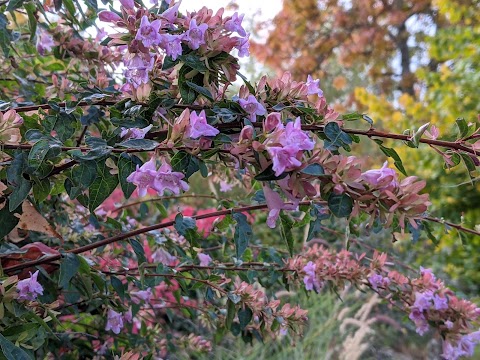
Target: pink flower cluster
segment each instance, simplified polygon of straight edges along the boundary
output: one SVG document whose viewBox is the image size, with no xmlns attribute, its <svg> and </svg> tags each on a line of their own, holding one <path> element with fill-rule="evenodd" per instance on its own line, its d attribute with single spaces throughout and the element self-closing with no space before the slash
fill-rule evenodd
<svg viewBox="0 0 480 360">
<path fill-rule="evenodd" d="M 144 8 L 134 9 L 137 4 L 123 3 L 121 9 L 121 16 L 117 13 L 110 11 L 100 11 L 99 18 L 103 21 L 110 22 L 121 28 L 126 28 L 129 33 L 109 34 L 112 39 L 110 45 L 128 45 L 128 52 L 125 57 L 126 70 L 125 75 L 127 83 L 122 89 L 138 99 L 146 99 L 151 89 L 150 74 L 159 71 L 166 55 L 174 61 L 184 54 L 184 46 L 206 56 L 215 56 L 222 52 L 229 52 L 236 48 L 240 57 L 249 55 L 249 35 L 242 26 L 243 15 L 236 14 L 223 18 L 223 8 L 215 14 L 205 7 L 196 12 L 179 17 L 179 7 L 181 2 L 172 1 L 169 8 L 162 13 L 157 15 Z M 229 81 L 235 81 L 236 69 L 229 69 L 225 65 L 224 70 Z M 235 32 L 240 36 L 232 36 Z M 237 67 L 233 63 L 229 66 Z"/>
<path fill-rule="evenodd" d="M 283 321 L 276 332 L 289 328 L 295 333 L 301 333 L 303 325 L 306 324 L 308 311 L 302 309 L 298 306 L 293 307 L 288 303 L 279 308 L 280 304 L 280 300 L 268 300 L 264 292 L 245 282 L 239 282 L 234 285 L 232 293 L 239 296 L 243 306 L 248 306 L 252 312 L 254 320 L 253 327 L 259 329 L 264 326 L 266 329 L 270 329 L 275 319 L 282 319 Z"/>
<path fill-rule="evenodd" d="M 177 172 L 172 172 L 172 168 L 168 163 L 164 162 L 157 171 L 156 166 L 156 162 L 154 158 L 152 158 L 140 167 L 137 164 L 137 170 L 128 176 L 126 180 L 136 185 L 139 191 L 139 196 L 145 196 L 149 187 L 156 190 L 159 196 L 163 196 L 165 191 L 167 190 L 176 195 L 180 194 L 181 191 L 188 191 L 189 186 L 186 182 L 182 180 L 185 176 L 183 173 Z"/>
<path fill-rule="evenodd" d="M 343 288 L 347 281 L 357 286 L 367 285 L 391 303 L 396 305 L 408 313 L 410 318 L 416 326 L 417 333 L 422 335 L 434 326 L 441 332 L 444 339 L 443 350 L 443 358 L 450 360 L 455 360 L 462 356 L 472 356 L 476 344 L 480 342 L 480 331 L 475 331 L 473 326 L 480 319 L 480 309 L 470 301 L 460 299 L 440 281 L 436 279 L 431 270 L 421 268 L 419 278 L 409 278 L 398 272 L 387 268 L 386 262 L 387 258 L 386 254 L 374 253 L 371 261 L 367 263 L 365 254 L 357 255 L 345 250 L 337 253 L 315 245 L 302 255 L 291 259 L 287 263 L 288 268 L 296 271 L 302 278 L 306 289 L 318 291 L 323 284 L 330 282 L 333 287 Z M 294 282 L 294 274 L 287 274 L 288 278 Z"/>
</svg>

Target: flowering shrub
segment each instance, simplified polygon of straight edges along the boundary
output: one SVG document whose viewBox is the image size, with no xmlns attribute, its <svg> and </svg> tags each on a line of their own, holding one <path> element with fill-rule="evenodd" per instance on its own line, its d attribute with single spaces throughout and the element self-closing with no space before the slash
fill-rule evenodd
<svg viewBox="0 0 480 360">
<path fill-rule="evenodd" d="M 224 9 L 181 13 L 180 2 L 164 1 L 147 8 L 132 0 L 122 0 L 119 8 L 100 9 L 94 0 L 77 7 L 71 1 L 38 3 L 15 1 L 0 6 L 11 15 L 0 15 L 0 47 L 13 66 L 2 65 L 4 73 L 22 86 L 4 88 L 0 105 L 0 222 L 2 274 L 1 287 L 0 346 L 6 359 L 27 359 L 33 356 L 62 357 L 69 352 L 80 358 L 132 351 L 145 357 L 208 353 L 230 332 L 248 342 L 286 334 L 301 335 L 309 314 L 300 305 L 283 302 L 275 297 L 275 289 L 294 287 L 319 292 L 325 288 L 342 289 L 347 283 L 374 291 L 388 303 L 407 314 L 421 335 L 435 328 L 443 338 L 443 358 L 450 359 L 473 355 L 480 311 L 473 303 L 459 298 L 427 269 L 403 274 L 378 251 L 356 254 L 347 249 L 353 235 L 366 236 L 357 225 L 389 229 L 397 238 L 409 234 L 416 240 L 423 235 L 435 241 L 429 223 L 441 223 L 478 236 L 479 232 L 433 218 L 428 213 L 429 195 L 421 192 L 426 182 L 407 175 L 395 150 L 384 145 L 382 138 L 402 140 L 414 148 L 424 142 L 464 159 L 473 173 L 478 165 L 478 126 L 462 123 L 460 136 L 454 141 L 439 140 L 433 128 L 426 139 L 427 125 L 410 134 L 392 134 L 374 130 L 370 117 L 356 113 L 341 115 L 328 105 L 316 78 L 297 83 L 288 73 L 275 80 L 265 76 L 253 85 L 240 73 L 237 57 L 248 56 L 248 34 L 242 25 L 243 14 L 224 15 Z M 344 154 L 352 151 L 362 136 L 374 142 L 404 176 L 385 163 L 381 169 L 366 169 L 360 157 Z M 308 244 L 320 234 L 337 225 L 342 217 L 346 224 L 346 248 L 335 250 Z M 90 39 L 86 34 L 98 15 L 98 19 L 110 29 Z M 267 225 L 273 238 L 283 238 L 285 245 L 273 244 L 253 231 Z M 14 30 L 13 14 L 27 14 L 27 22 Z M 234 97 L 227 94 L 237 77 L 244 82 Z M 347 122 L 365 120 L 365 130 L 348 128 Z M 305 229 L 304 247 L 296 239 L 296 229 Z M 34 62 L 25 61 L 17 54 L 32 55 Z M 253 212 L 267 210 L 267 219 Z M 31 35 L 17 38 L 17 30 Z M 240 199 L 226 194 L 240 192 Z M 202 195 L 192 191 L 201 186 Z"/>
</svg>

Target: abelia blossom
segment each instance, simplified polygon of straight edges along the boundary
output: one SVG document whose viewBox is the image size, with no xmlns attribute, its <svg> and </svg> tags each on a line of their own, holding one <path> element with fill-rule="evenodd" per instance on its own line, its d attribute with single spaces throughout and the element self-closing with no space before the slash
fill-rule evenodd
<svg viewBox="0 0 480 360">
<path fill-rule="evenodd" d="M 303 269 L 306 275 L 305 276 L 303 280 L 306 290 L 309 291 L 313 290 L 318 291 L 321 289 L 321 285 L 319 281 L 317 280 L 315 272 L 316 268 L 316 264 L 310 261 L 307 264 Z"/>
<path fill-rule="evenodd" d="M 21 139 L 21 134 L 19 129 L 22 125 L 24 121 L 22 117 L 12 108 L 4 113 L 0 112 L 0 142 L 9 143 L 18 143 Z"/>
<path fill-rule="evenodd" d="M 158 45 L 161 41 L 161 37 L 159 33 L 159 30 L 161 26 L 161 20 L 155 20 L 150 23 L 147 16 L 144 15 L 141 20 L 140 26 L 134 39 L 141 41 L 144 46 L 148 48 L 154 45 Z"/>
<path fill-rule="evenodd" d="M 249 114 L 249 118 L 251 122 L 256 122 L 256 116 L 259 115 L 261 116 L 266 114 L 266 110 L 264 106 L 258 102 L 258 101 L 254 96 L 250 94 L 246 99 L 239 98 L 238 101 L 241 107 Z"/>
<path fill-rule="evenodd" d="M 362 174 L 362 179 L 371 186 L 375 188 L 382 189 L 387 189 L 391 190 L 391 189 L 399 186 L 398 180 L 398 176 L 395 170 L 388 167 L 388 162 L 385 162 L 381 169 L 368 170 Z"/>
<path fill-rule="evenodd" d="M 204 23 L 199 25 L 197 25 L 196 19 L 191 19 L 189 26 L 189 29 L 185 32 L 184 37 L 184 41 L 186 41 L 190 48 L 194 50 L 198 49 L 198 48 L 205 43 L 205 32 L 208 28 L 208 25 Z"/>
<path fill-rule="evenodd" d="M 269 211 L 269 212 L 266 224 L 271 228 L 276 228 L 276 222 L 280 214 L 280 210 L 295 210 L 298 205 L 298 201 L 291 204 L 285 203 L 281 198 L 279 194 L 266 185 L 264 185 L 263 190 L 265 198 Z"/>
<path fill-rule="evenodd" d="M 161 263 L 161 264 L 169 266 L 173 264 L 177 259 L 176 257 L 172 255 L 167 251 L 163 248 L 156 250 L 152 255 L 152 259 L 154 262 Z"/>
<path fill-rule="evenodd" d="M 39 269 L 32 275 L 30 272 L 30 277 L 24 280 L 20 280 L 17 284 L 18 300 L 28 300 L 32 301 L 36 299 L 38 295 L 43 295 L 43 289 L 42 285 L 38 282 L 37 277 L 38 279 Z"/>
<path fill-rule="evenodd" d="M 145 163 L 140 167 L 137 164 L 136 170 L 126 178 L 126 181 L 132 183 L 137 186 L 138 190 L 139 196 L 142 197 L 146 195 L 149 187 L 154 188 L 154 181 L 157 175 L 155 160 L 153 156 L 149 161 Z"/>
<path fill-rule="evenodd" d="M 242 23 L 244 16 L 244 14 L 238 15 L 238 12 L 235 12 L 230 19 L 225 22 L 224 26 L 225 30 L 232 32 L 237 32 L 240 36 L 245 37 L 247 34 L 243 27 L 242 28 Z"/>
<path fill-rule="evenodd" d="M 181 56 L 183 51 L 182 46 L 182 40 L 184 39 L 184 35 L 162 34 L 161 39 L 160 46 L 164 49 L 167 55 L 171 57 L 173 61 L 177 60 L 179 56 Z"/>
<path fill-rule="evenodd" d="M 151 300 L 152 296 L 152 292 L 151 288 L 146 289 L 148 290 L 143 290 L 130 292 L 132 299 L 132 300 L 135 304 L 139 304 L 141 302 L 139 301 L 144 301 L 145 303 L 149 303 Z"/>
<path fill-rule="evenodd" d="M 384 277 L 379 274 L 375 274 L 369 277 L 368 276 L 368 280 L 374 290 L 377 291 L 379 290 L 379 287 L 385 287 L 389 285 L 391 281 L 390 280 L 388 277 Z"/>
<path fill-rule="evenodd" d="M 103 11 L 102 11 L 98 14 L 100 21 L 107 22 L 111 22 L 116 23 L 114 22 L 122 21 L 122 18 L 116 13 L 111 11 L 107 11 L 105 10 Z"/>
<path fill-rule="evenodd" d="M 315 143 L 309 137 L 306 132 L 301 129 L 301 120 L 298 116 L 295 121 L 287 123 L 287 124 L 283 133 L 279 140 L 283 146 L 288 146 L 290 145 L 295 147 L 299 150 L 313 150 Z"/>
<path fill-rule="evenodd" d="M 120 0 L 120 2 L 124 8 L 129 10 L 134 9 L 134 0 Z"/>
<path fill-rule="evenodd" d="M 130 60 L 126 64 L 127 68 L 124 73 L 127 81 L 130 84 L 135 88 L 141 87 L 140 85 L 149 83 L 149 72 L 153 69 L 154 65 L 154 57 L 145 56 L 145 54 L 141 55 L 137 54 Z"/>
<path fill-rule="evenodd" d="M 189 191 L 189 186 L 186 182 L 182 180 L 185 176 L 182 172 L 172 172 L 172 168 L 169 163 L 164 162 L 159 169 L 156 175 L 153 183 L 153 187 L 157 192 L 159 196 L 163 196 L 165 189 L 176 195 L 180 194 L 181 191 Z"/>
<path fill-rule="evenodd" d="M 318 96 L 322 96 L 323 95 L 323 91 L 320 89 L 319 84 L 320 80 L 318 79 L 314 80 L 311 76 L 312 75 L 308 75 L 306 84 L 307 88 L 307 93 L 308 95 L 312 95 L 317 94 Z"/>
<path fill-rule="evenodd" d="M 272 159 L 275 176 L 279 176 L 286 171 L 291 171 L 298 168 L 302 165 L 301 161 L 297 159 L 297 155 L 300 149 L 293 145 L 289 145 L 284 147 L 268 147 L 267 150 Z"/>
<path fill-rule="evenodd" d="M 225 193 L 231 191 L 233 189 L 233 185 L 223 180 L 221 180 L 220 183 L 220 191 Z"/>
<path fill-rule="evenodd" d="M 122 126 L 120 136 L 125 139 L 143 139 L 148 132 L 153 126 L 154 125 L 150 125 L 146 127 L 141 129 L 139 128 L 123 128 Z"/>
<path fill-rule="evenodd" d="M 212 261 L 212 259 L 208 254 L 198 253 L 197 256 L 200 262 L 200 266 L 208 266 Z"/>
<path fill-rule="evenodd" d="M 37 33 L 37 37 L 36 48 L 39 54 L 41 55 L 45 55 L 46 53 L 51 51 L 53 46 L 55 45 L 53 38 L 50 34 L 45 31 L 42 30 Z"/>
<path fill-rule="evenodd" d="M 160 16 L 168 21 L 168 23 L 173 24 L 178 17 L 178 10 L 181 3 L 181 1 L 179 1 L 162 13 Z M 170 4 L 171 6 L 171 1 Z"/>
<path fill-rule="evenodd" d="M 204 109 L 197 115 L 195 111 L 190 113 L 189 123 L 186 128 L 186 132 L 185 135 L 190 138 L 196 139 L 202 136 L 216 136 L 220 131 L 207 123 L 206 115 Z"/>
<path fill-rule="evenodd" d="M 250 47 L 249 38 L 250 34 L 246 34 L 248 35 L 245 37 L 237 37 L 235 47 L 238 51 L 238 55 L 241 59 L 243 57 L 247 57 L 250 55 L 249 48 Z"/>
<path fill-rule="evenodd" d="M 109 308 L 108 312 L 107 323 L 105 328 L 106 332 L 110 330 L 116 334 L 119 334 L 124 325 L 123 323 L 123 319 L 122 314 L 115 311 Z"/>
</svg>

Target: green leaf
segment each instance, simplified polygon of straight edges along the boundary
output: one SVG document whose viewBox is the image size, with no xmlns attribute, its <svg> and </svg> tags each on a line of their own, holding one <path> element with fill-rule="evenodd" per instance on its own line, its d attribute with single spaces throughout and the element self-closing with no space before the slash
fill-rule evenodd
<svg viewBox="0 0 480 360">
<path fill-rule="evenodd" d="M 145 252 L 143 246 L 138 240 L 134 239 L 130 239 L 130 241 L 129 241 L 137 257 L 138 263 L 140 264 L 146 262 Z"/>
<path fill-rule="evenodd" d="M 328 143 L 326 147 L 336 147 L 334 148 L 342 147 L 346 147 L 352 143 L 352 138 L 348 134 L 344 132 L 336 122 L 331 122 L 324 126 L 324 135 L 328 138 L 330 142 Z"/>
<path fill-rule="evenodd" d="M 96 160 L 107 157 L 111 152 L 113 150 L 110 148 L 95 148 L 86 153 L 84 153 L 79 150 L 71 150 L 67 152 L 72 156 L 72 158 L 75 160 L 80 162 Z"/>
<path fill-rule="evenodd" d="M 64 289 L 68 287 L 70 280 L 74 277 L 78 270 L 80 266 L 80 262 L 76 254 L 70 253 L 65 253 L 61 262 L 60 267 L 59 284 L 58 282 L 59 287 Z"/>
<path fill-rule="evenodd" d="M 97 176 L 89 188 L 89 194 L 88 207 L 92 213 L 105 199 L 107 199 L 117 186 L 119 181 L 117 176 L 110 174 L 110 168 L 104 163 L 98 164 L 97 171 Z"/>
<path fill-rule="evenodd" d="M 50 180 L 48 178 L 44 178 L 46 179 L 35 180 L 33 186 L 33 193 L 34 197 L 37 202 L 43 202 L 48 196 L 50 194 L 51 186 Z"/>
<path fill-rule="evenodd" d="M 131 139 L 120 143 L 118 145 L 122 147 L 135 149 L 146 150 L 152 150 L 156 148 L 159 144 L 158 142 L 152 140 L 144 139 Z"/>
<path fill-rule="evenodd" d="M 9 0 L 8 3 L 6 10 L 7 11 L 13 11 L 19 8 L 23 5 L 24 0 Z"/>
<path fill-rule="evenodd" d="M 42 164 L 47 156 L 48 152 L 52 149 L 57 148 L 55 149 L 60 150 L 59 146 L 55 144 L 51 144 L 48 140 L 43 139 L 36 142 L 32 147 L 29 153 L 28 158 L 28 165 L 34 169 L 38 169 Z"/>
<path fill-rule="evenodd" d="M 184 151 L 179 151 L 172 157 L 171 162 L 172 168 L 176 171 L 181 172 L 185 174 L 185 178 L 187 179 L 200 169 L 199 164 L 199 160 L 195 157 L 188 153 Z"/>
<path fill-rule="evenodd" d="M 118 175 L 120 184 L 123 192 L 126 199 L 128 199 L 136 188 L 134 184 L 126 181 L 126 178 L 135 171 L 137 163 L 139 166 L 141 162 L 136 156 L 126 153 L 122 153 L 119 158 L 117 166 L 119 170 Z"/>
<path fill-rule="evenodd" d="M 8 204 L 1 209 L 0 210 L 0 240 L 2 239 L 12 231 L 18 223 L 19 222 L 19 218 L 15 217 L 13 212 L 9 211 L 9 206 L 7 206 Z"/>
<path fill-rule="evenodd" d="M 199 59 L 201 58 L 193 53 L 189 53 L 191 54 L 184 55 L 180 57 L 180 60 L 184 62 L 189 68 L 194 69 L 202 73 L 206 72 L 208 69 L 205 64 L 201 59 Z"/>
<path fill-rule="evenodd" d="M 244 307 L 246 308 L 243 308 L 239 309 L 238 313 L 238 317 L 240 325 L 241 330 L 245 329 L 245 328 L 250 322 L 252 320 L 253 314 L 252 310 L 247 306 Z"/>
<path fill-rule="evenodd" d="M 65 111 L 61 111 L 55 115 L 47 116 L 45 117 L 44 126 L 48 132 L 55 131 L 57 134 L 57 138 L 64 142 L 67 140 L 71 139 L 75 132 L 79 127 L 80 123 L 73 114 L 66 113 Z"/>
<path fill-rule="evenodd" d="M 273 164 L 269 166 L 264 170 L 260 173 L 255 176 L 254 179 L 258 181 L 266 181 L 279 180 L 285 178 L 288 174 L 285 172 L 283 173 L 278 176 L 276 176 L 274 171 L 273 168 Z"/>
<path fill-rule="evenodd" d="M 198 73 L 192 77 L 186 78 L 187 74 L 194 70 L 189 66 L 185 65 L 179 70 L 178 77 L 178 84 L 181 96 L 185 104 L 192 104 L 195 100 L 197 96 L 197 92 L 194 89 L 187 85 L 187 81 L 196 84 L 200 86 L 203 85 L 203 75 L 200 73 Z"/>
<path fill-rule="evenodd" d="M 5 356 L 7 360 L 30 360 L 32 359 L 24 350 L 19 347 L 15 346 L 13 343 L 8 340 L 1 334 L 0 335 L 0 347 L 4 356 Z"/>
<path fill-rule="evenodd" d="M 24 178 L 25 177 L 21 176 L 20 177 L 17 184 L 13 191 L 9 197 L 9 208 L 10 212 L 14 211 L 21 205 L 28 195 L 32 187 L 32 183 Z"/>
<path fill-rule="evenodd" d="M 209 100 L 212 101 L 214 101 L 213 97 L 210 91 L 204 87 L 198 85 L 192 82 L 188 81 L 185 81 L 186 85 L 193 89 L 195 92 L 203 96 Z"/>
<path fill-rule="evenodd" d="M 469 130 L 468 125 L 465 119 L 461 118 L 457 118 L 459 119 L 456 119 L 456 124 L 458 128 L 459 134 L 460 139 L 464 138 L 468 133 Z"/>
<path fill-rule="evenodd" d="M 24 7 L 27 12 L 30 36 L 29 40 L 32 42 L 35 36 L 37 27 L 37 20 L 35 16 L 36 8 L 35 4 L 28 2 Z"/>
<path fill-rule="evenodd" d="M 227 315 L 225 321 L 225 327 L 230 330 L 233 322 L 234 316 L 235 318 L 236 307 L 233 301 L 229 299 L 227 301 Z"/>
<path fill-rule="evenodd" d="M 280 213 L 281 227 L 281 232 L 282 236 L 286 243 L 290 256 L 293 256 L 293 250 L 294 240 L 292 232 L 292 230 L 294 223 L 287 215 L 281 214 Z"/>
<path fill-rule="evenodd" d="M 353 207 L 353 201 L 351 197 L 345 193 L 338 195 L 332 192 L 328 199 L 328 206 L 331 212 L 337 217 L 347 217 L 351 214 Z"/>
<path fill-rule="evenodd" d="M 8 26 L 9 22 L 7 18 L 4 14 L 0 14 L 0 47 L 1 47 L 4 54 L 5 58 L 8 58 L 10 50 L 10 45 L 12 38 L 11 32 L 8 28 L 7 30 L 7 24 Z"/>
<path fill-rule="evenodd" d="M 112 285 L 118 296 L 123 300 L 125 299 L 125 287 L 121 280 L 114 276 L 111 276 L 110 279 Z"/>
<path fill-rule="evenodd" d="M 248 248 L 249 244 L 253 237 L 253 233 L 252 229 L 250 225 L 247 221 L 246 215 L 241 213 L 234 213 L 233 217 L 237 222 L 235 227 L 234 240 L 236 252 L 236 256 L 239 260 L 247 248 Z"/>
<path fill-rule="evenodd" d="M 309 175 L 317 176 L 321 176 L 325 174 L 323 167 L 319 164 L 310 164 L 299 172 Z"/>
</svg>

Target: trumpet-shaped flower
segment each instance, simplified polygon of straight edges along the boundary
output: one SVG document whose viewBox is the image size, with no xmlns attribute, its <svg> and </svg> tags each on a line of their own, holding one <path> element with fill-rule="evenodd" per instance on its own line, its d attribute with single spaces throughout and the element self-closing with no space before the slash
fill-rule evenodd
<svg viewBox="0 0 480 360">
<path fill-rule="evenodd" d="M 187 43 L 191 49 L 195 50 L 205 43 L 205 32 L 208 28 L 208 24 L 203 24 L 197 25 L 195 18 L 190 21 L 189 29 L 186 31 L 184 39 Z"/>
<path fill-rule="evenodd" d="M 208 124 L 206 119 L 206 115 L 203 109 L 198 116 L 196 112 L 192 112 L 189 119 L 190 121 L 189 125 L 187 125 L 186 130 L 186 136 L 191 138 L 196 139 L 202 136 L 216 136 L 219 132 L 219 130 Z"/>
<path fill-rule="evenodd" d="M 161 26 L 161 21 L 157 19 L 150 23 L 147 16 L 145 14 L 141 20 L 140 26 L 134 39 L 141 41 L 145 47 L 149 47 L 153 45 L 158 45 L 161 41 L 161 37 L 159 33 L 159 30 Z"/>
<path fill-rule="evenodd" d="M 30 272 L 30 278 L 19 281 L 17 285 L 18 297 L 19 300 L 30 300 L 32 301 L 36 299 L 38 295 L 43 295 L 43 288 L 41 284 L 37 281 L 39 271 L 38 270 L 32 275 Z"/>
<path fill-rule="evenodd" d="M 107 323 L 105 329 L 107 331 L 112 330 L 115 334 L 119 334 L 124 325 L 123 322 L 123 318 L 122 314 L 115 311 L 111 309 L 108 310 L 108 314 Z"/>
<path fill-rule="evenodd" d="M 186 176 L 180 172 L 172 172 L 172 168 L 168 163 L 164 162 L 159 169 L 154 179 L 153 184 L 153 188 L 158 192 L 159 196 L 163 196 L 165 190 L 169 191 L 178 196 L 181 190 L 186 191 L 189 189 L 189 185 L 185 181 L 181 180 Z"/>
</svg>

